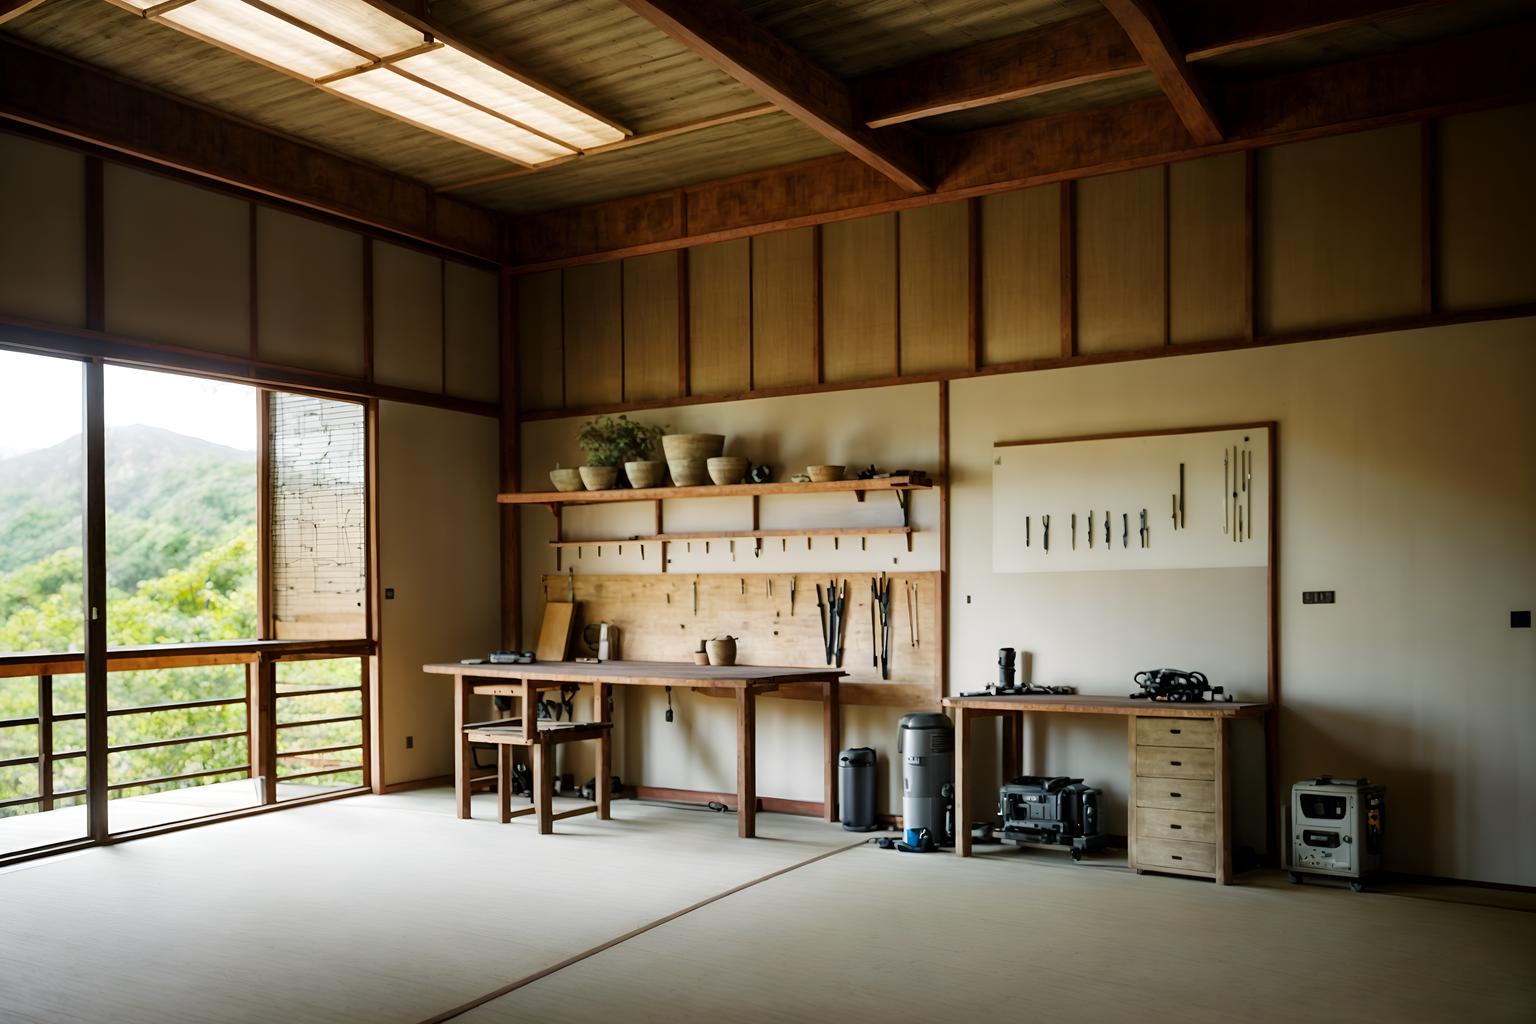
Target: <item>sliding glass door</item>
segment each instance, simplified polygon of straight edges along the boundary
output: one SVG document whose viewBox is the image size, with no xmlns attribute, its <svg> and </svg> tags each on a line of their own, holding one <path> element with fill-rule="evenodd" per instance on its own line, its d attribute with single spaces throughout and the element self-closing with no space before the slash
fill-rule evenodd
<svg viewBox="0 0 1536 1024">
<path fill-rule="evenodd" d="M 88 838 L 86 692 L 81 655 L 85 644 L 84 587 L 85 466 L 83 368 L 78 361 L 0 350 L 0 858 Z"/>
</svg>

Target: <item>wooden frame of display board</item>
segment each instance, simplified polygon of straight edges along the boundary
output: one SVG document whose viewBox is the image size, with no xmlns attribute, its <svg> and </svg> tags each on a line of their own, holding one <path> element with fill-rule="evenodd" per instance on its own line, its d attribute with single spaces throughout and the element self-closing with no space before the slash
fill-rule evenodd
<svg viewBox="0 0 1536 1024">
<path fill-rule="evenodd" d="M 1262 431 L 1267 435 L 1255 444 L 1255 470 L 1264 469 L 1261 480 L 1264 490 L 1259 507 L 1263 509 L 1264 523 L 1261 537 L 1256 530 L 1254 541 L 1264 553 L 1266 617 L 1266 700 L 1270 709 L 1265 721 L 1265 788 L 1276 808 L 1284 805 L 1276 791 L 1278 747 L 1278 712 L 1280 703 L 1279 622 L 1278 425 L 1275 420 L 1242 423 L 1092 434 L 994 442 L 994 450 L 1137 441 L 1151 439 L 1185 440 L 1194 435 L 1226 434 L 1231 435 Z M 1103 568 L 1126 569 L 1200 568 L 1214 564 L 1256 564 L 1251 562 L 1211 562 L 1207 559 L 1203 564 L 1184 566 L 1150 562 L 1141 565 L 1120 563 Z M 1266 843 L 1270 859 L 1277 857 L 1277 823 L 1271 814 L 1266 822 Z M 1050 570 L 1040 569 L 1038 559 L 1025 562 L 1023 568 L 1008 571 L 1091 571 L 1077 558 L 1077 564 Z M 1169 510 L 1155 500 L 1147 505 L 1149 521 L 1155 516 L 1167 522 Z M 1065 528 L 1071 520 L 1064 519 L 1051 525 L 1061 531 L 1055 535 L 1070 543 Z M 1191 489 L 1186 481 L 1184 513 L 1187 519 L 1190 508 Z M 1137 533 L 1139 515 L 1131 522 L 1132 545 L 1138 545 Z M 1113 541 L 1120 541 L 1120 523 L 1115 523 Z M 1210 502 L 1204 503 L 1202 517 L 1209 515 Z M 994 548 L 994 566 L 1000 555 Z M 1180 446 L 1175 444 L 1168 449 L 1175 452 Z M 1166 526 L 1160 532 L 1165 535 L 1169 532 Z"/>
</svg>

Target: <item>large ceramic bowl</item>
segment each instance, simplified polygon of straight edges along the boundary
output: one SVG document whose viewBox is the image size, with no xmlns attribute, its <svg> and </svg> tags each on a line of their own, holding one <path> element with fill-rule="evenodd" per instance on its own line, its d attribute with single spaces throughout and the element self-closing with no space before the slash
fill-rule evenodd
<svg viewBox="0 0 1536 1024">
<path fill-rule="evenodd" d="M 813 483 L 840 481 L 845 477 L 845 466 L 839 465 L 812 465 L 807 467 L 807 474 Z"/>
<path fill-rule="evenodd" d="M 720 434 L 691 433 L 665 435 L 661 438 L 665 458 L 669 463 L 675 460 L 691 459 L 704 460 L 722 455 L 725 437 Z"/>
<path fill-rule="evenodd" d="M 668 466 L 674 485 L 681 487 L 702 486 L 710 483 L 706 460 L 702 458 L 684 458 L 682 459 L 668 459 Z"/>
<path fill-rule="evenodd" d="M 716 485 L 726 486 L 740 483 L 745 476 L 750 462 L 744 457 L 716 457 L 708 459 L 706 464 L 709 476 Z"/>
</svg>

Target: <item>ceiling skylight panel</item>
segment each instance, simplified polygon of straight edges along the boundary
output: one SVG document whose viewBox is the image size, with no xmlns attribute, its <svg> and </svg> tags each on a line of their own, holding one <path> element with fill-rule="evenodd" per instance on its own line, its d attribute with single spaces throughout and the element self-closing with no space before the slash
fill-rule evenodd
<svg viewBox="0 0 1536 1024">
<path fill-rule="evenodd" d="M 428 39 L 423 33 L 362 0 L 257 0 L 261 4 L 279 10 L 297 20 L 381 58 L 422 46 Z"/>
<path fill-rule="evenodd" d="M 626 136 L 621 130 L 556 98 L 549 96 L 469 54 L 446 45 L 439 48 L 393 62 L 397 68 L 578 148 L 585 149 L 621 140 Z"/>
<path fill-rule="evenodd" d="M 315 79 L 366 63 L 367 58 L 239 0 L 194 0 L 194 2 L 167 10 L 157 16 L 161 20 L 229 48 L 308 78 Z"/>
<path fill-rule="evenodd" d="M 445 95 L 386 68 L 379 68 L 338 79 L 324 87 L 398 118 L 519 163 L 534 165 L 571 155 L 571 150 L 452 97 Z"/>
</svg>

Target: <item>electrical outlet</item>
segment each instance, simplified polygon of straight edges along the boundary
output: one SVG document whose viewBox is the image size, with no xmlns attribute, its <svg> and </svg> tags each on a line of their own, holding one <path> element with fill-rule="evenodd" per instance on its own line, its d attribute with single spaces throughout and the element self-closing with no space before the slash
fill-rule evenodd
<svg viewBox="0 0 1536 1024">
<path fill-rule="evenodd" d="M 1335 603 L 1335 592 L 1331 590 L 1325 591 L 1304 591 L 1302 597 L 1302 604 L 1331 604 Z"/>
<path fill-rule="evenodd" d="M 414 744 L 414 740 L 413 736 L 407 735 L 405 742 L 406 749 L 413 749 Z"/>
<path fill-rule="evenodd" d="M 1510 616 L 1510 624 L 1511 628 L 1524 628 L 1528 629 L 1532 627 L 1532 614 L 1530 610 L 1524 610 L 1520 611 L 1511 611 Z"/>
<path fill-rule="evenodd" d="M 391 587 L 384 589 L 384 598 L 387 600 L 393 600 L 395 597 L 395 589 Z"/>
</svg>

